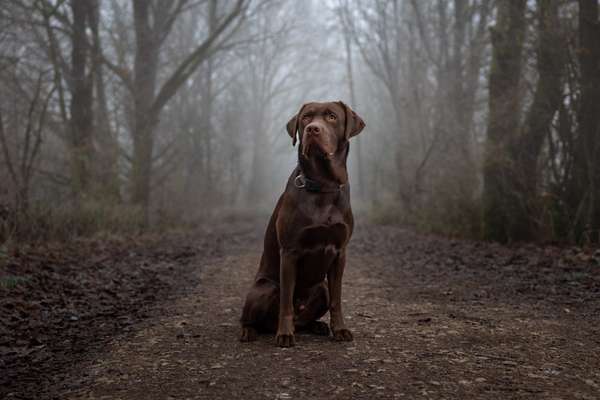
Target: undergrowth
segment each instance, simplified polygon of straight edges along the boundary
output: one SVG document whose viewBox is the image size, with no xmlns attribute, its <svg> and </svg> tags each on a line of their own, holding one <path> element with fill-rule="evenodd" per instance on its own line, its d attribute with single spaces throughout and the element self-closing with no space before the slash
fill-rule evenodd
<svg viewBox="0 0 600 400">
<path fill-rule="evenodd" d="M 418 231 L 424 233 L 434 233 L 452 237 L 473 238 L 480 238 L 481 234 L 481 228 L 479 216 L 480 210 L 477 204 L 473 203 L 455 203 L 451 205 L 440 205 L 414 206 L 409 210 L 399 204 L 399 202 L 387 201 L 372 206 L 368 209 L 366 214 L 369 221 L 376 224 L 387 225 L 402 225 L 409 226 Z"/>
<path fill-rule="evenodd" d="M 58 206 L 32 205 L 26 212 L 9 210 L 0 221 L 0 243 L 19 242 L 67 241 L 77 237 L 87 237 L 104 233 L 127 234 L 136 234 L 141 232 L 145 229 L 144 216 L 140 209 L 135 207 L 122 205 L 111 205 L 95 202 L 87 202 L 75 207 L 67 204 Z"/>
</svg>

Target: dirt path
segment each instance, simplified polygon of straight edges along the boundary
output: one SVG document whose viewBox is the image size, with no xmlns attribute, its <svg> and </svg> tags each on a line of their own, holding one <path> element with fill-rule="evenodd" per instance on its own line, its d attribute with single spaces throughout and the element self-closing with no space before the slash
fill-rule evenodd
<svg viewBox="0 0 600 400">
<path fill-rule="evenodd" d="M 344 295 L 349 325 L 355 333 L 355 343 L 335 343 L 325 338 L 301 335 L 294 349 L 275 348 L 273 336 L 264 336 L 256 343 L 242 344 L 237 341 L 239 312 L 243 297 L 255 271 L 260 253 L 259 237 L 224 250 L 227 255 L 202 268 L 197 291 L 166 306 L 162 314 L 133 336 L 114 341 L 105 353 L 76 368 L 82 372 L 74 392 L 62 394 L 72 398 L 114 398 L 133 399 L 166 398 L 246 399 L 261 398 L 541 398 L 600 398 L 600 349 L 598 325 L 598 301 L 584 295 L 598 295 L 598 266 L 568 266 L 567 271 L 554 264 L 566 256 L 544 249 L 507 249 L 502 247 L 421 237 L 406 231 L 388 228 L 369 228 L 359 233 L 352 248 L 345 280 Z M 575 290 L 564 293 L 564 285 Z"/>
<path fill-rule="evenodd" d="M 161 306 L 160 316 L 144 322 L 135 333 L 115 338 L 103 352 L 74 366 L 70 380 L 54 388 L 58 398 L 91 399 L 294 399 L 449 398 L 600 399 L 600 268 L 595 259 L 554 248 L 515 248 L 421 236 L 399 228 L 362 227 L 353 239 L 344 284 L 344 302 L 349 328 L 353 330 L 355 342 L 337 343 L 322 337 L 299 335 L 294 349 L 276 348 L 273 336 L 261 336 L 257 342 L 244 344 L 237 341 L 239 311 L 246 291 L 255 272 L 260 253 L 260 233 L 242 237 L 224 236 L 222 256 L 202 267 L 194 292 Z"/>
</svg>

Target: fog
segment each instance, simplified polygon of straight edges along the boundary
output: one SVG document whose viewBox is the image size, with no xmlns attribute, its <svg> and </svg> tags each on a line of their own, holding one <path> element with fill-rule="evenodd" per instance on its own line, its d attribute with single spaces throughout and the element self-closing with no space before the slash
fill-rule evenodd
<svg viewBox="0 0 600 400">
<path fill-rule="evenodd" d="M 375 1 L 151 0 L 4 0 L 0 6 L 0 109 L 1 132 L 0 201 L 8 229 L 50 214 L 89 214 L 88 218 L 142 226 L 184 223 L 222 213 L 269 213 L 297 162 L 297 153 L 284 125 L 308 101 L 343 101 L 362 117 L 368 127 L 352 141 L 348 163 L 354 208 L 373 220 L 409 224 L 428 231 L 506 241 L 540 239 L 544 240 L 597 241 L 600 236 L 600 188 L 598 95 L 598 39 L 588 21 L 598 21 L 598 1 L 406 0 Z"/>
</svg>

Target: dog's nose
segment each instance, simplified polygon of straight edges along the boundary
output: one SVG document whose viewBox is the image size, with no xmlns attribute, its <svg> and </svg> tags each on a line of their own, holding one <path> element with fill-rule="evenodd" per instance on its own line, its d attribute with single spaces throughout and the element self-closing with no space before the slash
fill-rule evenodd
<svg viewBox="0 0 600 400">
<path fill-rule="evenodd" d="M 318 125 L 311 125 L 313 124 L 306 126 L 306 133 L 310 135 L 319 135 L 321 130 L 320 129 Z"/>
</svg>

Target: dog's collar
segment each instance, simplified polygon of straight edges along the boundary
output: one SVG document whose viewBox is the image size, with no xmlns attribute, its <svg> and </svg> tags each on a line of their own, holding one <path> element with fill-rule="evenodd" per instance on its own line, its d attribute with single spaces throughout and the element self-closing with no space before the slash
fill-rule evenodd
<svg viewBox="0 0 600 400">
<path fill-rule="evenodd" d="M 306 177 L 301 173 L 294 178 L 294 186 L 300 189 L 304 189 L 308 192 L 319 193 L 333 193 L 341 191 L 345 186 L 345 184 L 333 185 L 325 185 L 322 183 L 315 180 L 310 179 Z"/>
</svg>

